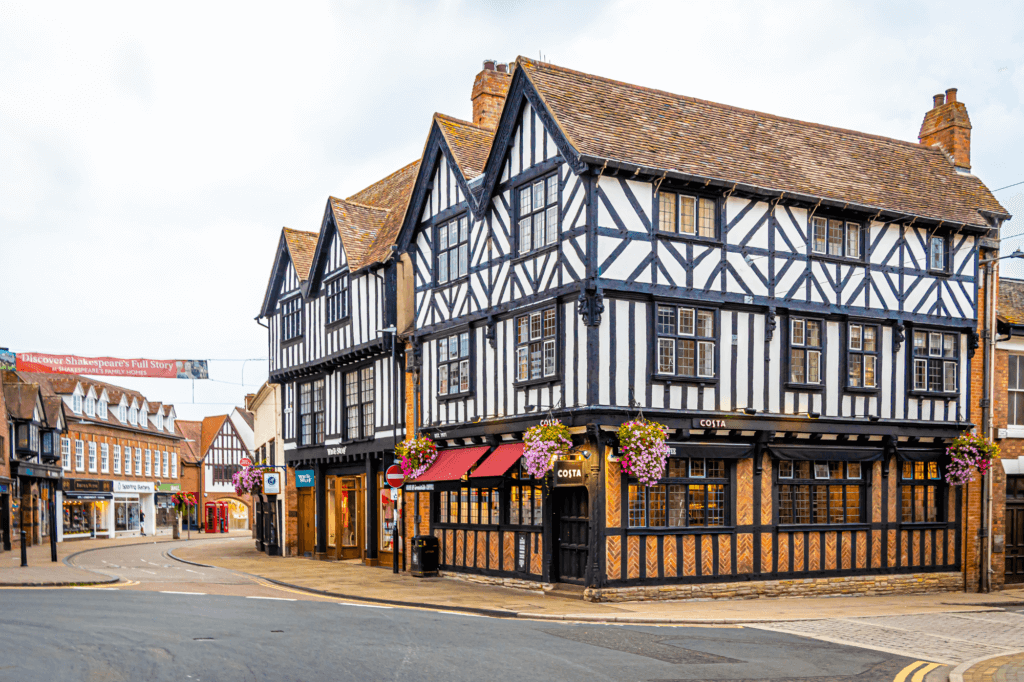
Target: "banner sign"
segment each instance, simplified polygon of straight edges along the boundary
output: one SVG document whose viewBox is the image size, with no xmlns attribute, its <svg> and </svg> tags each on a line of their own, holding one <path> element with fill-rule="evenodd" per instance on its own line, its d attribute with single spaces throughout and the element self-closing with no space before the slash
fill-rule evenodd
<svg viewBox="0 0 1024 682">
<path fill-rule="evenodd" d="M 0 350 L 0 370 L 16 370 L 16 357 L 15 353 L 5 350 Z"/>
<path fill-rule="evenodd" d="M 85 357 L 70 355 L 52 355 L 36 353 L 19 353 L 16 357 L 16 370 L 31 372 L 79 374 L 101 376 L 126 376 L 160 378 L 195 379 L 208 379 L 208 362 L 204 360 L 174 360 L 128 359 L 105 357 Z"/>
</svg>

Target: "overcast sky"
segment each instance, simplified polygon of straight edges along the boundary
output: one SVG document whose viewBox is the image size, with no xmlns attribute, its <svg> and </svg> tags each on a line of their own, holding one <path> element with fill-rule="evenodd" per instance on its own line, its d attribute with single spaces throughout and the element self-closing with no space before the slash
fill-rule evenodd
<svg viewBox="0 0 1024 682">
<path fill-rule="evenodd" d="M 237 359 L 266 358 L 266 331 L 256 324 L 281 226 L 317 231 L 329 195 L 347 196 L 420 156 L 434 111 L 469 119 L 471 82 L 486 57 L 511 62 L 519 54 L 613 78 L 738 106 L 914 141 L 933 94 L 955 86 L 971 117 L 973 169 L 993 190 L 1024 179 L 1024 3 L 904 3 L 688 3 L 635 2 L 246 3 L 0 3 L 0 344 L 13 350 L 128 357 Z M 210 383 L 190 381 L 111 379 L 145 392 L 152 401 L 173 402 L 184 419 L 225 412 L 266 379 L 266 361 L 242 362 L 212 362 Z M 1023 185 L 996 194 L 1007 205 L 1024 214 Z"/>
</svg>

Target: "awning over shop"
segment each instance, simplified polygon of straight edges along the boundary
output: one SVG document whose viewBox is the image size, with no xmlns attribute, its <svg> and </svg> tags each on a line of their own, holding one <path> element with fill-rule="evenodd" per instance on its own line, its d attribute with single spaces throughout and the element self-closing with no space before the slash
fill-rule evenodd
<svg viewBox="0 0 1024 682">
<path fill-rule="evenodd" d="M 839 461 L 872 462 L 882 460 L 884 451 L 880 448 L 832 447 L 802 446 L 776 446 L 769 448 L 770 453 L 775 459 L 798 461 Z"/>
<path fill-rule="evenodd" d="M 743 459 L 753 456 L 754 448 L 753 444 L 745 443 L 721 443 L 687 442 L 675 443 L 669 442 L 670 455 L 681 457 L 694 458 L 723 459 Z"/>
<path fill-rule="evenodd" d="M 947 457 L 946 448 L 897 448 L 896 454 L 898 460 L 902 461 L 921 462 L 938 461 Z"/>
<path fill-rule="evenodd" d="M 506 443 L 498 446 L 477 468 L 469 477 L 476 478 L 502 476 L 517 462 L 522 455 L 525 447 L 523 443 Z"/>
<path fill-rule="evenodd" d="M 457 481 L 489 450 L 490 446 L 471 447 L 450 449 L 441 451 L 432 466 L 414 481 L 418 483 L 423 482 Z"/>
</svg>

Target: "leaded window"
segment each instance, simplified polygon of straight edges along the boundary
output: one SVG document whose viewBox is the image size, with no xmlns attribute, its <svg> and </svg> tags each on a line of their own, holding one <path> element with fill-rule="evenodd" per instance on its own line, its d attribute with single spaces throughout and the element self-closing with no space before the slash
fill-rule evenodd
<svg viewBox="0 0 1024 682">
<path fill-rule="evenodd" d="M 657 357 L 657 374 L 690 377 L 713 377 L 715 364 L 715 311 L 694 308 L 664 305 L 658 305 L 656 321 Z"/>
<path fill-rule="evenodd" d="M 877 374 L 878 366 L 879 326 L 857 323 L 848 325 L 848 385 L 852 387 L 875 388 L 878 384 Z"/>
<path fill-rule="evenodd" d="M 462 216 L 437 227 L 437 280 L 440 285 L 459 279 L 468 275 L 469 254 L 469 222 L 467 216 Z"/>
<path fill-rule="evenodd" d="M 515 318 L 516 340 L 516 381 L 527 381 L 554 377 L 557 372 L 557 322 L 556 309 L 553 307 L 523 315 Z"/>
<path fill-rule="evenodd" d="M 438 394 L 442 396 L 464 393 L 470 391 L 470 332 L 463 332 L 436 340 L 438 371 Z"/>
<path fill-rule="evenodd" d="M 906 523 L 922 523 L 938 522 L 943 518 L 942 509 L 944 486 L 938 463 L 934 462 L 903 462 L 900 482 L 901 504 L 901 522 Z"/>
<path fill-rule="evenodd" d="M 644 527 L 655 528 L 718 527 L 727 525 L 727 501 L 728 471 L 725 460 L 715 459 L 670 457 L 667 461 L 665 476 L 657 485 L 649 486 L 632 481 L 629 485 L 628 514 L 629 527 Z"/>
<path fill-rule="evenodd" d="M 778 461 L 777 472 L 779 495 L 779 524 L 827 524 L 860 523 L 864 520 L 865 485 L 861 462 Z"/>
<path fill-rule="evenodd" d="M 938 236 L 932 236 L 929 240 L 929 250 L 928 261 L 930 270 L 944 272 L 948 270 L 948 254 L 947 241 L 944 237 Z"/>
<path fill-rule="evenodd" d="M 790 382 L 798 384 L 821 384 L 822 348 L 822 339 L 823 323 L 819 320 L 812 320 L 792 317 L 790 327 Z"/>
<path fill-rule="evenodd" d="M 471 486 L 449 491 L 443 491 L 439 493 L 439 523 L 478 525 L 498 525 L 500 521 L 500 511 L 501 491 L 497 488 Z"/>
<path fill-rule="evenodd" d="M 362 415 L 362 437 L 369 437 L 373 435 L 374 431 L 374 369 L 371 365 L 360 369 L 361 417 Z"/>
<path fill-rule="evenodd" d="M 327 323 L 333 323 L 348 318 L 350 314 L 349 309 L 349 275 L 345 274 L 326 283 L 326 319 Z"/>
<path fill-rule="evenodd" d="M 323 443 L 325 426 L 324 395 L 325 382 L 323 378 L 314 381 L 301 384 L 300 389 L 299 433 L 301 445 L 310 445 Z"/>
<path fill-rule="evenodd" d="M 518 190 L 519 203 L 518 224 L 519 254 L 524 255 L 557 243 L 559 228 L 558 201 L 558 174 L 552 174 L 522 187 Z"/>
<path fill-rule="evenodd" d="M 831 256 L 858 259 L 862 259 L 862 226 L 858 223 L 815 216 L 811 221 L 811 249 L 813 253 Z"/>
<path fill-rule="evenodd" d="M 302 306 L 301 297 L 297 296 L 282 303 L 282 340 L 287 341 L 299 337 L 302 333 Z"/>
<path fill-rule="evenodd" d="M 958 347 L 957 340 L 958 334 L 933 331 L 915 330 L 913 334 L 913 386 L 915 391 L 921 391 L 943 393 L 956 393 L 958 384 Z"/>
<path fill-rule="evenodd" d="M 660 232 L 708 238 L 716 238 L 716 203 L 713 199 L 703 198 L 671 192 L 659 192 L 658 215 L 658 227 Z"/>
</svg>

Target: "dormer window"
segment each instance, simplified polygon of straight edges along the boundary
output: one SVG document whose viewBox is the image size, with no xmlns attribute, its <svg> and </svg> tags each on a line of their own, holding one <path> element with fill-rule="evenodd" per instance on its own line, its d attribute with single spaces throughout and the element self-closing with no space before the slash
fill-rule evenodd
<svg viewBox="0 0 1024 682">
<path fill-rule="evenodd" d="M 141 409 L 139 418 L 142 426 L 144 427 L 148 427 L 148 408 L 144 405 L 142 411 Z"/>
<path fill-rule="evenodd" d="M 169 414 L 167 420 L 166 428 L 168 432 L 174 432 L 174 416 Z"/>
<path fill-rule="evenodd" d="M 159 431 L 163 429 L 163 414 L 159 411 L 156 416 L 156 427 Z"/>
<path fill-rule="evenodd" d="M 75 394 L 72 399 L 72 408 L 73 412 L 77 415 L 82 415 L 82 399 L 81 395 Z"/>
<path fill-rule="evenodd" d="M 85 412 L 87 416 L 91 417 L 95 417 L 96 411 L 96 402 L 95 398 L 90 397 L 85 400 Z"/>
<path fill-rule="evenodd" d="M 98 415 L 100 419 L 106 420 L 108 416 L 108 404 L 106 400 L 101 399 L 98 403 Z"/>
<path fill-rule="evenodd" d="M 127 420 L 127 406 L 124 404 L 120 404 L 118 408 L 118 418 L 120 422 L 125 423 Z"/>
<path fill-rule="evenodd" d="M 138 425 L 138 408 L 133 406 L 129 411 L 129 423 L 133 425 Z"/>
</svg>

